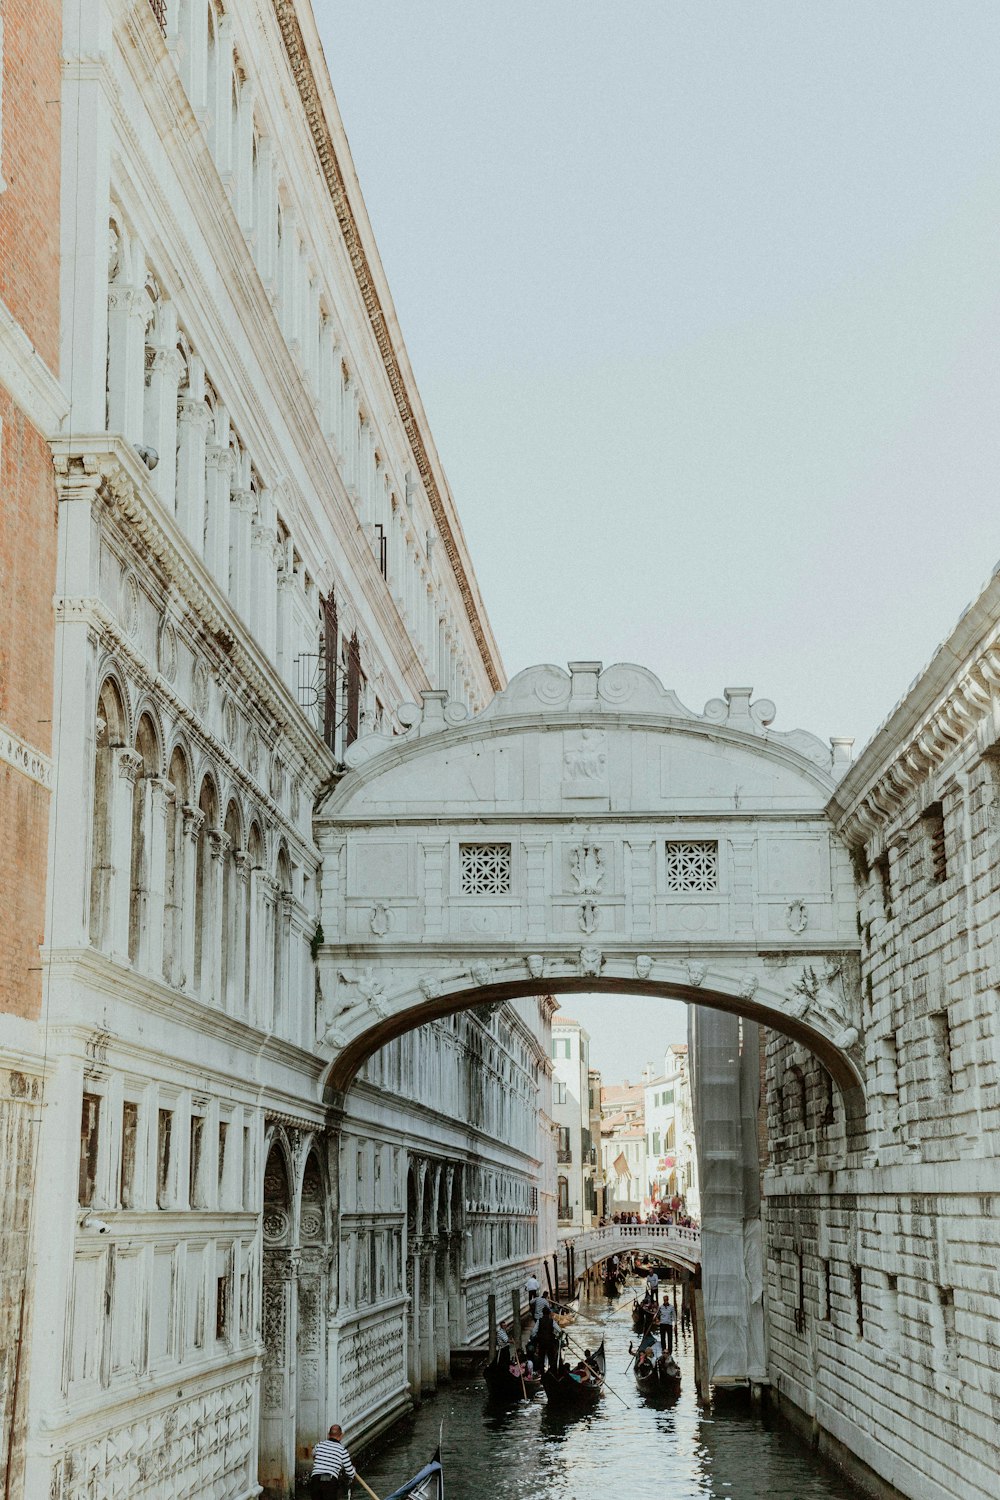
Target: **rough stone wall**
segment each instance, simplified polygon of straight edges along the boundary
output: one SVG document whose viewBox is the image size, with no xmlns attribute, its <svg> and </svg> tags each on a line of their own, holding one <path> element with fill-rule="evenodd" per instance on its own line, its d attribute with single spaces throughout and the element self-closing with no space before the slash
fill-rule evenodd
<svg viewBox="0 0 1000 1500">
<path fill-rule="evenodd" d="M 861 1460 L 889 1492 L 930 1500 L 983 1500 L 996 1492 L 1000 1406 L 997 1215 L 1000 1210 L 997 983 L 1000 978 L 1000 760 L 997 753 L 1000 706 L 988 687 L 996 668 L 990 634 L 972 632 L 996 617 L 995 581 L 986 603 L 967 612 L 965 642 L 960 629 L 927 670 L 934 692 L 919 682 L 830 807 L 854 857 L 858 891 L 867 1126 L 864 1144 L 845 1135 L 841 1104 L 815 1058 L 772 1032 L 766 1050 L 770 1163 L 766 1186 L 771 1378 L 782 1399 L 808 1417 L 818 1442 L 844 1461 Z"/>
</svg>

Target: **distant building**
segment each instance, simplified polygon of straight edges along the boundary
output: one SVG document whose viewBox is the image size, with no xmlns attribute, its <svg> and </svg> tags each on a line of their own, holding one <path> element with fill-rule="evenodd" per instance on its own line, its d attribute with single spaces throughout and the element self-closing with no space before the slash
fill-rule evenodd
<svg viewBox="0 0 1000 1500">
<path fill-rule="evenodd" d="M 592 1138 L 589 1054 L 589 1035 L 577 1021 L 557 1014 L 552 1023 L 553 1092 L 552 1116 L 556 1126 L 557 1207 L 559 1225 L 563 1228 L 588 1228 L 597 1221 L 595 1182 L 598 1168 L 596 1147 Z"/>
<path fill-rule="evenodd" d="M 646 1195 L 645 1092 L 642 1083 L 605 1086 L 601 1091 L 601 1151 L 602 1167 L 607 1190 L 607 1212 L 640 1212 Z"/>
<path fill-rule="evenodd" d="M 667 1205 L 676 1197 L 681 1198 L 686 1212 L 698 1215 L 698 1185 L 691 1095 L 686 1044 L 676 1043 L 666 1048 L 662 1075 L 646 1080 L 644 1087 L 648 1198 L 650 1208 Z"/>
</svg>

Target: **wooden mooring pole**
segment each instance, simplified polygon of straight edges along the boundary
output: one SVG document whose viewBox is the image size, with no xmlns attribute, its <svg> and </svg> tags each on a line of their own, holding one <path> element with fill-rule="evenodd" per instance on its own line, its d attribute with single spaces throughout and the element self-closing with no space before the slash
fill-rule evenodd
<svg viewBox="0 0 1000 1500">
<path fill-rule="evenodd" d="M 497 1345 L 496 1295 L 491 1292 L 488 1296 L 488 1327 L 489 1331 L 488 1354 L 490 1364 L 496 1359 Z"/>
</svg>

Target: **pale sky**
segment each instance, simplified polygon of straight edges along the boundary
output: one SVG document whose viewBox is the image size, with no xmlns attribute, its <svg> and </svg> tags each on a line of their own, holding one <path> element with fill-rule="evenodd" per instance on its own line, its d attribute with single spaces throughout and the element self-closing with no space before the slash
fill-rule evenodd
<svg viewBox="0 0 1000 1500">
<path fill-rule="evenodd" d="M 897 700 L 1000 559 L 996 498 L 1000 468 L 1000 4 L 846 0 L 602 4 L 577 0 L 370 0 L 364 6 L 314 0 L 335 89 L 420 390 L 455 497 L 508 673 L 538 661 L 633 660 L 652 668 L 695 711 L 727 685 L 749 684 L 778 704 L 777 728 L 856 736 L 858 749 Z"/>
</svg>

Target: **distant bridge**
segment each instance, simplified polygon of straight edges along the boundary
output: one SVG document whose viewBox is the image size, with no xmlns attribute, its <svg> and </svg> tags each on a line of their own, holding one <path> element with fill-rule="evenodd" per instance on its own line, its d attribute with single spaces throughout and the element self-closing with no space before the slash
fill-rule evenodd
<svg viewBox="0 0 1000 1500">
<path fill-rule="evenodd" d="M 560 1252 L 572 1245 L 578 1274 L 582 1272 L 584 1264 L 592 1265 L 629 1251 L 657 1255 L 685 1269 L 692 1270 L 700 1265 L 701 1243 L 700 1229 L 671 1225 L 647 1224 L 611 1224 L 584 1231 L 561 1230 L 559 1242 Z"/>
</svg>

